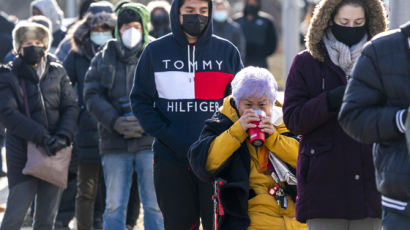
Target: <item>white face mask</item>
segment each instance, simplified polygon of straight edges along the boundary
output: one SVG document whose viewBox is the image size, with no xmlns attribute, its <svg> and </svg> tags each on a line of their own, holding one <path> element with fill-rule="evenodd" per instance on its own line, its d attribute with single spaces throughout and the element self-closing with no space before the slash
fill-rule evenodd
<svg viewBox="0 0 410 230">
<path fill-rule="evenodd" d="M 141 32 L 138 30 L 132 27 L 122 33 L 121 40 L 122 38 L 122 42 L 126 47 L 131 49 L 141 42 L 142 36 Z"/>
</svg>

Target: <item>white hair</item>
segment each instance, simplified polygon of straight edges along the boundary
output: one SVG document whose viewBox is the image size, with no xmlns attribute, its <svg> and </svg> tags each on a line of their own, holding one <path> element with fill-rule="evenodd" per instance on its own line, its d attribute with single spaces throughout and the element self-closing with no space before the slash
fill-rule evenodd
<svg viewBox="0 0 410 230">
<path fill-rule="evenodd" d="M 234 79 L 231 84 L 232 86 L 232 95 L 237 107 L 239 107 L 239 101 L 253 96 L 258 98 L 266 96 L 267 100 L 272 104 L 276 101 L 277 95 L 277 83 L 273 75 L 266 69 L 257 67 L 250 66 L 243 69 L 237 73 Z"/>
</svg>

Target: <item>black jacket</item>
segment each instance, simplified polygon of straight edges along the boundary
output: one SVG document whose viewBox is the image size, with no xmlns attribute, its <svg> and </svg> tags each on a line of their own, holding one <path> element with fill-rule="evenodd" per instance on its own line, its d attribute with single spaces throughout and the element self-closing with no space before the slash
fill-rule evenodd
<svg viewBox="0 0 410 230">
<path fill-rule="evenodd" d="M 98 139 L 97 122 L 89 113 L 86 108 L 83 98 L 83 93 L 85 76 L 94 55 L 91 48 L 92 44 L 89 40 L 76 49 L 72 49 L 64 61 L 63 64 L 72 83 L 76 87 L 78 104 L 80 111 L 78 122 L 78 129 L 75 135 L 75 139 L 74 143 L 78 159 L 79 162 L 96 163 L 100 160 L 98 149 Z"/>
<path fill-rule="evenodd" d="M 64 69 L 62 65 L 54 61 L 55 57 L 48 55 L 44 75 L 40 80 L 34 68 L 23 63 L 21 58 L 17 57 L 11 64 L 2 69 L 0 79 L 0 120 L 7 130 L 6 155 L 8 172 L 9 188 L 31 177 L 22 175 L 22 170 L 27 160 L 26 146 L 27 141 L 31 141 L 41 146 L 46 135 L 52 135 L 56 134 L 63 135 L 71 141 L 73 137 L 76 125 L 76 121 L 78 114 L 78 109 L 72 87 Z M 24 79 L 28 97 L 31 119 L 26 116 L 22 89 L 20 79 Z"/>
<path fill-rule="evenodd" d="M 245 230 L 250 224 L 250 220 L 248 214 L 248 201 L 250 194 L 249 186 L 250 164 L 250 155 L 245 141 L 241 146 L 227 161 L 220 169 L 213 173 L 208 172 L 205 165 L 207 160 L 209 147 L 213 140 L 222 133 L 231 127 L 233 123 L 230 119 L 220 112 L 216 112 L 211 119 L 206 120 L 204 128 L 198 140 L 191 145 L 188 155 L 189 161 L 194 172 L 202 181 L 211 182 L 218 178 L 224 179 L 228 182 L 221 187 L 220 194 L 221 202 L 224 208 L 225 215 L 218 221 L 218 229 L 226 229 Z"/>
<path fill-rule="evenodd" d="M 131 50 L 127 49 L 119 42 L 115 40 L 111 40 L 107 44 L 92 60 L 90 68 L 86 75 L 84 87 L 84 100 L 87 106 L 88 111 L 95 117 L 98 122 L 98 127 L 100 140 L 99 144 L 100 154 L 125 153 L 133 153 L 144 150 L 150 150 L 153 140 L 153 138 L 145 134 L 143 137 L 136 139 L 125 139 L 113 129 L 114 124 L 116 120 L 121 114 L 119 99 L 125 96 L 129 96 L 132 87 L 135 70 L 141 53 L 141 47 L 137 46 Z"/>
<path fill-rule="evenodd" d="M 235 20 L 241 27 L 246 39 L 246 51 L 245 66 L 249 66 L 251 65 L 261 67 L 268 68 L 267 60 L 268 56 L 272 55 L 275 51 L 277 46 L 277 35 L 273 20 L 271 16 L 263 12 L 259 12 L 254 18 L 253 20 L 247 20 L 246 15 L 242 15 Z"/>
<path fill-rule="evenodd" d="M 213 21 L 213 30 L 214 34 L 221 37 L 226 39 L 234 44 L 237 48 L 240 53 L 243 62 L 244 62 L 246 58 L 246 39 L 244 34 L 239 24 L 233 21 L 232 19 L 228 18 L 227 21 L 223 22 L 218 22 L 214 20 Z"/>
<path fill-rule="evenodd" d="M 396 115 L 398 111 L 409 108 L 410 102 L 410 49 L 408 40 L 410 36 L 410 23 L 400 29 L 387 32 L 374 38 L 365 48 L 354 69 L 352 79 L 348 84 L 339 118 L 340 123 L 347 133 L 357 140 L 366 143 L 374 143 L 373 154 L 376 171 L 376 180 L 378 189 L 383 196 L 399 201 L 392 202 L 402 206 L 410 200 L 410 159 L 405 140 L 405 135 L 399 131 L 396 121 Z M 407 203 L 405 209 L 400 211 L 405 215 L 410 216 L 410 209 Z M 393 207 L 382 197 L 382 204 L 386 207 Z"/>
</svg>

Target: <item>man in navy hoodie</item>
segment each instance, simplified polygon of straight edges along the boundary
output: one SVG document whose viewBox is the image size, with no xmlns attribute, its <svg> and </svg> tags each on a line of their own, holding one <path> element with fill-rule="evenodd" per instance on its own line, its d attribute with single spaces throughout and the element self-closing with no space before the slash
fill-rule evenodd
<svg viewBox="0 0 410 230">
<path fill-rule="evenodd" d="M 155 186 L 158 202 L 164 217 L 165 230 L 198 229 L 200 216 L 204 229 L 212 230 L 212 216 L 213 210 L 211 197 L 212 193 L 212 185 L 199 181 L 189 167 L 187 156 L 190 145 L 198 138 L 206 119 L 211 117 L 222 103 L 223 98 L 230 93 L 230 83 L 236 74 L 243 66 L 238 50 L 229 42 L 212 34 L 212 0 L 174 0 L 171 9 L 171 25 L 172 33 L 148 44 L 141 56 L 136 72 L 131 97 L 133 112 L 140 122 L 144 130 L 156 138 L 153 145 L 154 153 L 154 174 Z"/>
</svg>

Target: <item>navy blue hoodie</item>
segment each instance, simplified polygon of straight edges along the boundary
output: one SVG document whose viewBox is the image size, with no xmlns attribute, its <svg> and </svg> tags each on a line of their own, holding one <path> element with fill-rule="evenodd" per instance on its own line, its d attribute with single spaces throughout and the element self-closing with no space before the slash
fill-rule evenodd
<svg viewBox="0 0 410 230">
<path fill-rule="evenodd" d="M 198 138 L 206 119 L 211 117 L 222 104 L 222 99 L 230 93 L 230 83 L 236 74 L 243 67 L 240 55 L 237 49 L 228 41 L 213 35 L 212 30 L 212 4 L 210 4 L 208 23 L 203 33 L 194 45 L 189 44 L 179 21 L 179 0 L 174 0 L 171 9 L 171 33 L 147 45 L 141 56 L 136 71 L 133 88 L 131 94 L 132 109 L 145 131 L 156 138 L 153 147 L 155 154 L 187 164 L 187 153 L 190 146 Z"/>
</svg>

